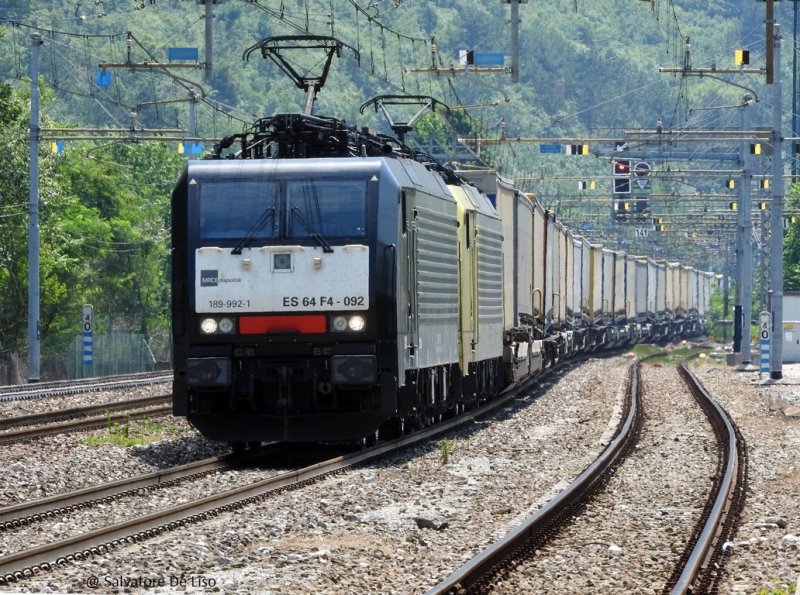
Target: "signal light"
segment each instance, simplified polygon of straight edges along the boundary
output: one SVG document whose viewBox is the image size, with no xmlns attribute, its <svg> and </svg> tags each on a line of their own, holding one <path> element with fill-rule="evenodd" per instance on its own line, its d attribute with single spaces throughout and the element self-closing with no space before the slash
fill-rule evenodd
<svg viewBox="0 0 800 595">
<path fill-rule="evenodd" d="M 624 160 L 615 160 L 614 163 L 614 172 L 613 172 L 615 176 L 629 176 L 631 172 L 631 161 L 623 159 Z"/>
<path fill-rule="evenodd" d="M 663 218 L 659 217 L 655 218 L 653 218 L 653 224 L 655 225 L 659 225 L 663 223 Z"/>
<path fill-rule="evenodd" d="M 632 190 L 631 183 L 631 160 L 625 159 L 619 159 L 612 162 L 613 186 L 613 194 L 631 194 Z"/>
<path fill-rule="evenodd" d="M 730 202 L 729 205 L 729 209 L 733 211 L 737 211 L 738 210 L 738 206 L 737 202 Z"/>
<path fill-rule="evenodd" d="M 761 153 L 761 144 L 759 143 L 755 143 L 750 145 L 750 153 L 756 155 L 760 155 Z"/>
<path fill-rule="evenodd" d="M 784 217 L 783 220 L 783 225 L 784 229 L 788 228 L 789 226 L 790 225 L 796 223 L 798 217 L 794 216 L 789 216 L 791 217 Z"/>
<path fill-rule="evenodd" d="M 749 50 L 735 50 L 734 55 L 735 53 L 735 65 L 738 66 L 749 65 Z"/>
<path fill-rule="evenodd" d="M 566 147 L 566 154 L 571 155 L 589 155 L 589 148 L 587 144 L 567 144 Z"/>
<path fill-rule="evenodd" d="M 596 181 L 592 180 L 588 182 L 584 181 L 579 181 L 578 184 L 578 189 L 581 190 L 585 190 L 589 189 L 593 190 L 596 189 Z"/>
<path fill-rule="evenodd" d="M 665 226 L 663 225 L 656 225 L 655 227 L 655 231 L 660 232 L 665 232 Z"/>
<path fill-rule="evenodd" d="M 759 203 L 758 204 L 758 208 L 763 211 L 767 210 L 767 203 L 765 202 L 761 202 Z"/>
<path fill-rule="evenodd" d="M 769 180 L 767 179 L 763 179 L 765 180 L 761 180 L 760 185 L 761 188 L 764 189 L 768 189 L 770 186 Z"/>
<path fill-rule="evenodd" d="M 731 179 L 730 179 L 726 181 L 726 188 L 730 189 L 734 189 L 735 187 L 735 180 Z"/>
</svg>

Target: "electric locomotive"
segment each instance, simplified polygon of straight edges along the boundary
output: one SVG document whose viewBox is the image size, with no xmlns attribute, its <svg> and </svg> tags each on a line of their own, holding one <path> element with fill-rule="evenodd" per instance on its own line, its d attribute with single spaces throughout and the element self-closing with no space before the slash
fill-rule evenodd
<svg viewBox="0 0 800 595">
<path fill-rule="evenodd" d="M 457 199 L 448 185 L 466 186 L 448 170 L 410 150 L 399 140 L 348 126 L 338 120 L 303 114 L 285 114 L 259 120 L 249 132 L 224 139 L 207 160 L 189 162 L 172 194 L 174 389 L 174 415 L 183 416 L 206 437 L 239 445 L 270 440 L 323 441 L 363 439 L 380 429 L 400 433 L 406 421 L 425 423 L 453 408 L 452 386 L 463 387 L 460 363 L 474 372 L 466 386 L 471 395 L 497 382 L 501 344 L 502 305 L 492 328 L 498 346 L 486 352 L 490 364 L 464 360 L 459 343 L 459 200 L 470 205 L 465 216 L 473 215 L 473 244 L 477 214 L 495 223 L 494 237 L 488 231 L 483 242 L 492 242 L 499 267 L 499 220 L 487 198 L 470 186 Z M 492 277 L 485 278 L 482 301 L 502 302 L 491 290 Z"/>
<path fill-rule="evenodd" d="M 207 437 L 240 447 L 264 441 L 370 441 L 380 435 L 391 437 L 460 412 L 576 353 L 702 332 L 713 275 L 612 251 L 573 235 L 535 200 L 492 171 L 455 172 L 405 145 L 402 140 L 311 114 L 285 114 L 259 120 L 250 131 L 224 139 L 205 161 L 190 161 L 172 193 L 173 409 Z"/>
</svg>

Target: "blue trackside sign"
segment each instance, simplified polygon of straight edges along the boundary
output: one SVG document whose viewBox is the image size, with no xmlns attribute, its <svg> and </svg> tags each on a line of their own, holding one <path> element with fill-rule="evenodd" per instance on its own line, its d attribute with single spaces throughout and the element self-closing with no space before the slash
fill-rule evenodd
<svg viewBox="0 0 800 595">
<path fill-rule="evenodd" d="M 540 153 L 550 154 L 561 153 L 561 144 L 540 144 Z"/>
<path fill-rule="evenodd" d="M 199 53 L 197 48 L 168 48 L 168 58 L 170 61 L 191 60 L 198 60 Z"/>
<path fill-rule="evenodd" d="M 487 66 L 499 66 L 504 64 L 504 54 L 500 53 L 474 53 L 474 65 Z"/>
</svg>

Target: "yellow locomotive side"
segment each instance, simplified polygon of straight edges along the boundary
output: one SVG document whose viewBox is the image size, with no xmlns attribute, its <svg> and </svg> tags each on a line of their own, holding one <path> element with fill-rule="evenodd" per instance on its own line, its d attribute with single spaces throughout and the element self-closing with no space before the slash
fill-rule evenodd
<svg viewBox="0 0 800 595">
<path fill-rule="evenodd" d="M 457 205 L 459 260 L 459 364 L 465 376 L 470 374 L 470 364 L 489 359 L 501 357 L 503 352 L 502 337 L 502 296 L 496 289 L 502 267 L 500 224 L 498 216 L 485 197 L 470 186 L 449 186 Z"/>
</svg>

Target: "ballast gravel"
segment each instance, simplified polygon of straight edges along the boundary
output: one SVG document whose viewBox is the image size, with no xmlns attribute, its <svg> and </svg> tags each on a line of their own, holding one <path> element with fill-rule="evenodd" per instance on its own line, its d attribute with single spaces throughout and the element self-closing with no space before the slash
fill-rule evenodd
<svg viewBox="0 0 800 595">
<path fill-rule="evenodd" d="M 101 593 L 358 594 L 422 594 L 552 498 L 603 450 L 618 423 L 629 360 L 625 356 L 591 360 L 544 383 L 491 419 L 484 419 L 454 434 L 372 465 L 364 466 L 234 512 L 35 576 L 3 589 L 8 592 Z M 800 404 L 800 366 L 785 365 L 782 382 L 759 381 L 757 372 L 738 372 L 717 363 L 705 363 L 694 368 L 708 389 L 733 416 L 744 433 L 750 450 L 751 486 L 743 525 L 732 543 L 733 557 L 722 593 L 754 593 L 763 588 L 787 587 L 800 573 L 800 421 L 791 415 Z M 150 444 L 128 448 L 103 444 L 91 446 L 79 435 L 58 436 L 6 447 L 0 455 L 0 500 L 3 505 L 220 454 L 226 446 L 207 442 L 189 431 Z M 647 583 L 647 569 L 669 558 L 675 539 L 657 532 L 649 546 L 609 534 L 571 546 L 596 555 L 598 569 L 591 593 L 657 592 L 657 578 Z M 658 515 L 683 523 L 684 502 L 648 505 L 648 498 L 670 498 L 658 492 L 687 482 L 685 469 L 643 464 L 635 471 L 624 471 L 620 477 L 626 488 L 642 485 L 641 502 L 617 510 L 621 536 L 645 532 Z M 538 593 L 571 593 L 581 574 L 565 552 L 549 552 L 548 576 L 537 572 L 526 578 Z M 684 457 L 707 459 L 705 429 L 670 426 Z M 601 582 L 624 557 L 643 561 L 641 572 L 611 577 L 614 582 Z M 650 438 L 649 456 L 659 459 L 659 450 L 676 446 Z M 660 415 L 670 424 L 670 399 L 664 397 Z M 455 448 L 444 460 L 448 444 Z"/>
</svg>

